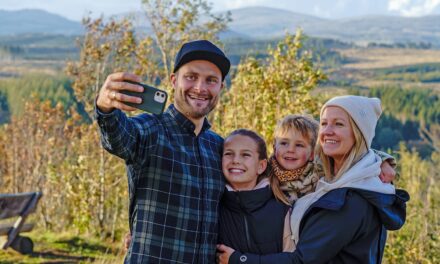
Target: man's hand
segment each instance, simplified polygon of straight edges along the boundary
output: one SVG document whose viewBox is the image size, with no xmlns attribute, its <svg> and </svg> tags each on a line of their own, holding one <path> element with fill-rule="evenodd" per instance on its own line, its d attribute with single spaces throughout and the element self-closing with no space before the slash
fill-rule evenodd
<svg viewBox="0 0 440 264">
<path fill-rule="evenodd" d="M 217 245 L 217 260 L 219 264 L 228 264 L 230 256 L 232 255 L 235 250 L 225 245 L 221 244 L 219 245 Z"/>
<path fill-rule="evenodd" d="M 127 83 L 126 81 L 140 82 L 141 78 L 135 74 L 120 72 L 109 75 L 106 79 L 103 85 L 100 90 L 96 103 L 99 110 L 105 113 L 111 112 L 112 110 L 117 109 L 128 111 L 133 111 L 137 109 L 123 103 L 125 102 L 142 103 L 141 98 L 137 97 L 129 96 L 121 93 L 120 91 L 124 90 L 136 92 L 143 92 L 144 87 L 135 84 Z"/>
<path fill-rule="evenodd" d="M 127 232 L 124 237 L 124 247 L 125 251 L 128 251 L 129 248 L 131 243 L 131 233 L 129 232 Z"/>
<path fill-rule="evenodd" d="M 396 172 L 394 168 L 390 165 L 388 161 L 386 161 L 386 160 L 382 162 L 381 167 L 381 172 L 379 176 L 382 182 L 386 183 L 390 183 L 394 180 L 396 176 Z"/>
</svg>

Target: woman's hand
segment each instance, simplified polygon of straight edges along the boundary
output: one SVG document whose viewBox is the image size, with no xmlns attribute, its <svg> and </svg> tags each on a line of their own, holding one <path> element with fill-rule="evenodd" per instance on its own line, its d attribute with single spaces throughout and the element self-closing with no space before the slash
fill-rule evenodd
<svg viewBox="0 0 440 264">
<path fill-rule="evenodd" d="M 220 264 L 228 264 L 230 256 L 232 255 L 235 250 L 225 245 L 221 244 L 217 245 L 217 262 Z"/>
</svg>

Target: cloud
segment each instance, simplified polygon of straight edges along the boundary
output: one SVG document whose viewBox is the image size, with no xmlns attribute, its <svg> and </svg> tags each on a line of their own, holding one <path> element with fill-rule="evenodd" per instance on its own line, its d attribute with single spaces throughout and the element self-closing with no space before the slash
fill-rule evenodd
<svg viewBox="0 0 440 264">
<path fill-rule="evenodd" d="M 394 11 L 401 15 L 406 16 L 419 16 L 428 15 L 434 12 L 437 7 L 440 6 L 440 0 L 389 0 L 388 7 L 388 11 Z"/>
</svg>

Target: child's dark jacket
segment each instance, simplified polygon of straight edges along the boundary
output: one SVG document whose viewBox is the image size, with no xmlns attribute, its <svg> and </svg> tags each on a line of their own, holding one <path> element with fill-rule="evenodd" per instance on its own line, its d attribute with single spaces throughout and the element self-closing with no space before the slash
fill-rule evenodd
<svg viewBox="0 0 440 264">
<path fill-rule="evenodd" d="M 231 191 L 225 190 L 221 203 L 219 225 L 219 242 L 242 252 L 248 252 L 258 254 L 267 254 L 279 252 L 283 251 L 283 232 L 285 217 L 289 210 L 288 206 L 276 200 L 269 186 L 249 191 Z M 229 263 L 235 263 L 231 258 Z"/>
</svg>

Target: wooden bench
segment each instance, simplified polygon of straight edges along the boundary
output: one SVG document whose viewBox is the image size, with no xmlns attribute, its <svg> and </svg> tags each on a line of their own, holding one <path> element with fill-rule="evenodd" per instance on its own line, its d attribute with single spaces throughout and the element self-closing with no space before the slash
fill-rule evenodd
<svg viewBox="0 0 440 264">
<path fill-rule="evenodd" d="M 20 236 L 20 233 L 24 232 L 28 232 L 33 229 L 34 225 L 29 223 L 25 224 L 27 217 L 36 210 L 38 202 L 42 195 L 42 192 L 32 192 L 28 193 L 6 194 L 0 194 L 0 220 L 15 217 L 19 217 L 14 223 L 0 224 L 0 249 L 6 249 L 10 247 L 23 254 L 29 254 L 33 252 L 33 243 L 31 239 L 24 236 Z"/>
</svg>

